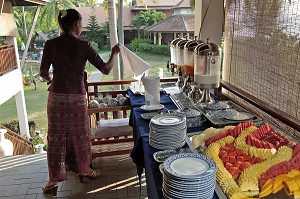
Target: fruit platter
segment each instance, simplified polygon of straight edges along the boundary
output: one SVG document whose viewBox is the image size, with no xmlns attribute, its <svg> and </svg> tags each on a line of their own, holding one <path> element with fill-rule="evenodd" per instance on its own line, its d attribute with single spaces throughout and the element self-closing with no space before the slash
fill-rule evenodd
<svg viewBox="0 0 300 199">
<path fill-rule="evenodd" d="M 218 168 L 216 175 L 217 182 L 228 199 L 235 199 L 266 198 L 279 199 L 300 198 L 300 144 L 295 142 L 273 129 L 270 125 L 266 123 L 259 127 L 255 126 L 254 121 L 247 121 L 234 126 L 226 126 L 223 128 L 217 128 L 211 127 L 200 133 L 192 136 L 192 140 L 194 147 L 201 149 L 209 157 L 214 160 Z"/>
</svg>

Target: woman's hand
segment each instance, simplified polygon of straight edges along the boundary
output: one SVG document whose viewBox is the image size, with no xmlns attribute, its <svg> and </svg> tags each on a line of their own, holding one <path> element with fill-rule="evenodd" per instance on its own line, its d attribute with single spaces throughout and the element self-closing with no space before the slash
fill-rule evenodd
<svg viewBox="0 0 300 199">
<path fill-rule="evenodd" d="M 112 49 L 112 54 L 111 52 L 112 56 L 119 53 L 120 51 L 120 49 L 118 45 L 116 44 Z"/>
<path fill-rule="evenodd" d="M 112 69 L 114 65 L 114 59 L 115 55 L 117 55 L 120 51 L 120 49 L 118 45 L 116 45 L 112 48 L 111 53 L 111 55 L 107 63 L 110 68 L 107 73 L 104 74 L 109 74 Z"/>
</svg>

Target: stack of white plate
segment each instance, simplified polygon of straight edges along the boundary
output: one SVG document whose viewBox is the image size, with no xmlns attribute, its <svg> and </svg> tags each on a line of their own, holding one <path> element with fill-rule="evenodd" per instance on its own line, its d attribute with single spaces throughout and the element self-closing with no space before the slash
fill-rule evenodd
<svg viewBox="0 0 300 199">
<path fill-rule="evenodd" d="M 163 164 L 163 187 L 162 189 L 165 199 L 209 199 L 213 198 L 216 182 L 216 173 L 217 169 L 216 165 L 214 161 L 208 157 L 200 154 L 186 153 L 174 155 L 165 160 Z"/>
<path fill-rule="evenodd" d="M 187 127 L 186 122 L 186 118 L 184 115 L 176 113 L 168 113 L 161 115 L 157 115 L 152 118 L 149 125 L 150 129 L 149 138 L 149 145 L 157 149 L 167 150 L 171 149 L 175 149 L 181 147 L 185 144 L 186 133 Z"/>
</svg>

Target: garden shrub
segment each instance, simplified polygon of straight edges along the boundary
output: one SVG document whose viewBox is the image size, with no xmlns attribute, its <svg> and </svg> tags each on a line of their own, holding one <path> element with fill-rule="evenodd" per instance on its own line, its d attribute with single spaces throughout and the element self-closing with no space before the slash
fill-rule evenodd
<svg viewBox="0 0 300 199">
<path fill-rule="evenodd" d="M 130 46 L 131 50 L 136 51 L 140 51 L 140 47 L 139 49 L 141 43 L 146 43 L 150 44 L 151 42 L 150 40 L 146 39 L 140 39 L 136 38 L 132 40 L 130 44 Z"/>
<path fill-rule="evenodd" d="M 45 144 L 44 149 L 45 150 L 47 146 L 47 143 L 44 143 L 44 140 L 42 139 L 40 135 L 40 131 L 36 131 L 36 125 L 35 121 L 31 120 L 33 121 L 28 121 L 29 128 L 29 132 L 31 137 L 31 139 L 29 139 L 33 144 L 35 146 L 38 144 Z M 20 135 L 20 131 L 19 122 L 16 120 L 12 120 L 12 121 L 5 123 L 2 124 L 3 126 L 12 131 Z"/>
<path fill-rule="evenodd" d="M 168 45 L 157 45 L 146 43 L 140 43 L 139 47 L 139 51 L 148 52 L 146 53 L 161 54 L 170 56 L 170 46 Z"/>
<path fill-rule="evenodd" d="M 93 50 L 99 51 L 98 44 L 97 43 L 92 41 L 91 43 L 90 41 L 91 46 L 95 49 Z"/>
</svg>

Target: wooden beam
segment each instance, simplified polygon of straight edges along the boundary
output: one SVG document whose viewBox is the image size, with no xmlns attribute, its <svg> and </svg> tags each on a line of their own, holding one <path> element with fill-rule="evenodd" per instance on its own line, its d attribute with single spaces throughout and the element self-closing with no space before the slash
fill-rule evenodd
<svg viewBox="0 0 300 199">
<path fill-rule="evenodd" d="M 1 16 L 4 4 L 4 0 L 0 0 L 0 14 Z"/>
<path fill-rule="evenodd" d="M 223 80 L 221 80 L 219 89 L 223 88 L 248 102 L 271 116 L 289 126 L 298 131 L 300 131 L 300 123 L 299 119 L 296 118 L 277 108 L 262 100 L 261 100 L 239 88 Z"/>
<path fill-rule="evenodd" d="M 30 3 L 38 5 L 45 6 L 47 5 L 47 2 L 46 1 L 38 0 L 25 0 L 26 2 L 30 2 Z"/>
<path fill-rule="evenodd" d="M 34 18 L 30 32 L 25 46 L 25 50 L 24 50 L 20 66 L 21 70 L 22 69 L 24 65 L 26 56 L 27 56 L 28 49 L 32 38 L 33 32 L 35 28 L 39 13 L 40 13 L 41 5 L 38 5 L 37 8 Z"/>
</svg>

